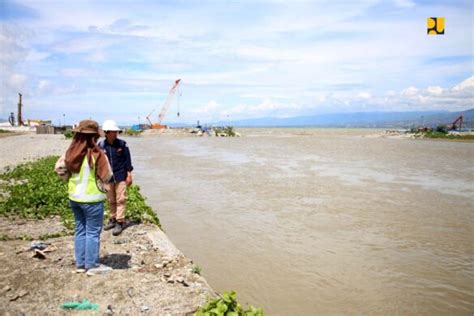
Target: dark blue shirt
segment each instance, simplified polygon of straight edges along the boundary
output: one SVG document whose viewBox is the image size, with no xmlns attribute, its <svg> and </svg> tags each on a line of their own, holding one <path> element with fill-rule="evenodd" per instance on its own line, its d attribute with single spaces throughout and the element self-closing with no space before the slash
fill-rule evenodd
<svg viewBox="0 0 474 316">
<path fill-rule="evenodd" d="M 99 147 L 105 152 L 109 160 L 113 172 L 113 176 L 110 182 L 114 182 L 117 183 L 126 180 L 127 176 L 127 172 L 131 172 L 133 169 L 130 152 L 126 142 L 120 139 L 115 139 L 111 145 L 105 138 L 98 143 Z"/>
</svg>

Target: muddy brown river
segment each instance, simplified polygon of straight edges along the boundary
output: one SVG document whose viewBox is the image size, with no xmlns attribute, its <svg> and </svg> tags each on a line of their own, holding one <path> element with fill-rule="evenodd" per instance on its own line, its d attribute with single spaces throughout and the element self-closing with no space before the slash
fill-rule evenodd
<svg viewBox="0 0 474 316">
<path fill-rule="evenodd" d="M 266 315 L 389 314 L 458 315 L 474 313 L 474 143 L 373 137 L 375 130 L 319 129 L 243 129 L 241 138 L 213 138 L 154 136 L 129 139 L 135 167 L 135 182 L 140 185 L 150 204 L 158 213 L 167 234 L 181 250 L 202 268 L 202 273 L 217 292 L 236 290 L 241 302 L 263 307 Z"/>
</svg>

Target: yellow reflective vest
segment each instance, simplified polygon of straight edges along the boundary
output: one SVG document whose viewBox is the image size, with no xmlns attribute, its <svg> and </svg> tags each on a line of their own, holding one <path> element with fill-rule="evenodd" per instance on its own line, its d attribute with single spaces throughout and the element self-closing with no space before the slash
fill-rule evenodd
<svg viewBox="0 0 474 316">
<path fill-rule="evenodd" d="M 68 182 L 68 189 L 69 199 L 76 202 L 83 203 L 91 203 L 104 201 L 106 197 L 105 193 L 99 190 L 96 181 L 95 158 L 93 168 L 91 169 L 87 161 L 87 156 L 85 156 L 79 173 L 72 174 Z"/>
</svg>

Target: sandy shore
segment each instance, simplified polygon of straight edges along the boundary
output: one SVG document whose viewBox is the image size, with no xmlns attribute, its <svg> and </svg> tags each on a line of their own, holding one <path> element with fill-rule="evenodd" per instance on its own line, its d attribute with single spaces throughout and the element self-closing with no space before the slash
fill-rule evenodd
<svg viewBox="0 0 474 316">
<path fill-rule="evenodd" d="M 65 139 L 63 135 L 39 135 L 32 133 L 25 133 L 23 134 L 17 134 L 0 138 L 0 146 L 2 153 L 0 157 L 0 170 L 7 166 L 12 166 L 30 160 L 49 155 L 61 155 L 66 150 L 70 143 L 70 140 Z"/>
<path fill-rule="evenodd" d="M 99 305 L 99 314 L 128 314 L 133 315 L 144 313 L 155 315 L 190 315 L 214 293 L 204 278 L 192 271 L 193 263 L 178 250 L 161 230 L 154 226 L 146 224 L 129 226 L 119 237 L 113 237 L 110 232 L 103 232 L 101 241 L 101 261 L 113 267 L 114 271 L 106 275 L 89 277 L 83 274 L 74 274 L 73 241 L 72 236 L 48 239 L 44 241 L 52 245 L 54 251 L 47 254 L 45 259 L 33 258 L 30 249 L 31 241 L 19 240 L 0 241 L 0 314 L 27 315 L 61 314 L 60 305 L 67 301 L 77 301 L 85 299 Z M 43 135 L 28 134 L 0 138 L 2 153 L 0 160 L 0 169 L 43 156 L 63 153 L 70 141 L 64 139 L 62 135 Z M 8 220 L 0 217 L 0 235 L 5 239 L 14 239 L 26 235 L 36 239 L 41 235 L 60 232 L 63 228 L 57 218 L 51 218 L 41 221 L 19 220 Z"/>
</svg>

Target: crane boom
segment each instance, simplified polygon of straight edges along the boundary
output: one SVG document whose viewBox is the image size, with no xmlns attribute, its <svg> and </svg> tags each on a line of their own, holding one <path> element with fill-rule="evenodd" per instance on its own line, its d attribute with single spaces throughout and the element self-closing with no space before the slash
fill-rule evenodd
<svg viewBox="0 0 474 316">
<path fill-rule="evenodd" d="M 177 79 L 179 80 L 176 80 L 168 95 L 167 99 L 166 99 L 158 116 L 158 124 L 162 125 L 161 124 L 161 123 L 169 108 L 171 104 L 172 98 L 173 98 L 180 83 L 181 79 Z"/>
<path fill-rule="evenodd" d="M 166 125 L 161 124 L 172 102 L 172 100 L 177 90 L 180 83 L 181 79 L 177 79 L 174 84 L 170 90 L 158 116 L 158 122 L 153 124 L 149 117 L 155 112 L 156 108 L 151 111 L 146 117 L 146 118 L 150 124 L 151 128 L 154 129 L 166 128 Z M 178 117 L 179 115 L 179 108 L 178 109 Z M 179 103 L 178 106 L 179 107 Z"/>
<path fill-rule="evenodd" d="M 459 122 L 459 129 L 462 129 L 463 120 L 464 118 L 462 114 L 460 116 L 453 121 L 451 129 L 454 130 L 458 129 L 458 125 L 457 125 Z"/>
</svg>

